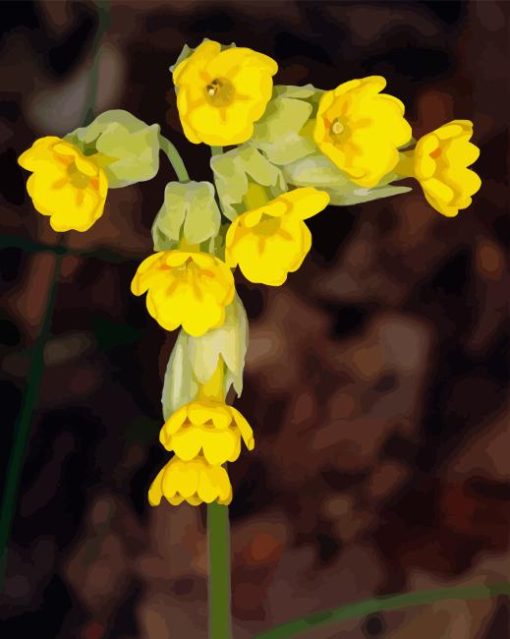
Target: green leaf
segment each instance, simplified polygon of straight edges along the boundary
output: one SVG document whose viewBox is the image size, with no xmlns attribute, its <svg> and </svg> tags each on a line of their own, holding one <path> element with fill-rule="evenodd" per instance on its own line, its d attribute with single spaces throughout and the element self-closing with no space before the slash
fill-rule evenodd
<svg viewBox="0 0 510 639">
<path fill-rule="evenodd" d="M 193 400 L 197 395 L 200 385 L 206 383 L 213 375 L 221 358 L 225 365 L 224 391 L 225 397 L 232 386 L 238 396 L 242 391 L 243 374 L 248 336 L 248 323 L 244 306 L 237 295 L 233 302 L 227 307 L 225 322 L 221 327 L 212 330 L 200 337 L 192 337 L 181 330 L 169 360 L 165 375 L 162 398 L 163 412 L 165 420 L 179 407 Z"/>
<path fill-rule="evenodd" d="M 377 186 L 370 189 L 364 188 L 354 183 L 331 162 L 326 156 L 317 153 L 292 163 L 284 167 L 284 176 L 288 183 L 298 187 L 312 186 L 327 191 L 330 195 L 330 205 L 352 205 L 393 196 L 410 191 L 411 187 L 391 185 L 389 182 L 399 177 L 393 173 L 388 175 Z"/>
<path fill-rule="evenodd" d="M 80 147 L 85 154 L 90 155 L 94 153 L 99 154 L 98 160 L 102 165 L 107 176 L 109 188 L 120 188 L 132 184 L 152 179 L 157 173 L 159 166 L 159 124 L 148 125 L 125 110 L 110 110 L 100 115 L 88 126 L 77 129 L 66 137 L 73 143 Z"/>
<path fill-rule="evenodd" d="M 221 214 L 215 200 L 215 193 L 214 186 L 208 182 L 196 182 L 192 181 L 187 183 L 171 182 L 165 187 L 164 202 L 153 223 L 152 232 L 155 250 L 166 250 L 175 248 L 182 238 L 189 244 L 199 244 L 215 236 L 220 228 Z"/>
<path fill-rule="evenodd" d="M 244 145 L 225 153 L 211 157 L 211 167 L 215 176 L 215 182 L 225 216 L 232 220 L 245 210 L 243 200 L 248 190 L 249 182 L 257 183 L 267 188 L 269 197 L 275 197 L 287 189 L 285 181 L 281 170 L 270 162 L 256 149 L 249 145 Z"/>
<path fill-rule="evenodd" d="M 425 590 L 384 596 L 348 603 L 340 607 L 315 613 L 285 622 L 255 636 L 254 639 L 289 639 L 297 637 L 304 637 L 304 633 L 311 632 L 315 629 L 353 619 L 360 619 L 365 618 L 369 615 L 386 611 L 401 610 L 415 606 L 428 605 L 437 602 L 457 599 L 463 601 L 487 599 L 501 595 L 510 596 L 510 582 L 502 582 L 504 583 L 463 585 L 431 590 Z"/>
</svg>

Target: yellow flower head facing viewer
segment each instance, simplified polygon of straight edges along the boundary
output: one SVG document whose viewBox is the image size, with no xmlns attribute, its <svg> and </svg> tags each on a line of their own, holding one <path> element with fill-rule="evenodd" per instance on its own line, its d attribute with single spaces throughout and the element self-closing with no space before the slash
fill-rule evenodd
<svg viewBox="0 0 510 639">
<path fill-rule="evenodd" d="M 277 197 L 259 208 L 245 212 L 233 221 L 227 232 L 225 258 L 228 265 L 234 267 L 238 265 L 247 279 L 255 283 L 262 283 L 275 286 L 281 285 L 286 281 L 288 273 L 296 271 L 300 267 L 311 247 L 311 234 L 303 220 L 316 215 L 328 205 L 330 199 L 328 193 L 310 187 L 292 190 Z"/>
<path fill-rule="evenodd" d="M 382 76 L 370 76 L 365 78 L 352 80 L 339 85 L 335 90 L 325 92 L 320 101 L 314 131 L 314 140 L 322 152 L 341 170 L 347 174 L 354 183 L 366 188 L 373 187 L 398 164 L 399 157 L 398 148 L 410 141 L 412 133 L 410 126 L 404 117 L 404 104 L 393 96 L 381 92 L 387 84 Z"/>
<path fill-rule="evenodd" d="M 32 146 L 19 157 L 18 164 L 32 173 L 27 182 L 27 191 L 33 202 L 35 209 L 43 215 L 49 216 L 50 225 L 55 231 L 62 232 L 73 230 L 86 232 L 103 213 L 108 187 L 107 178 L 102 168 L 95 164 L 92 156 L 88 157 L 82 154 L 78 148 L 66 141 L 54 136 L 48 136 L 36 140 Z"/>
<path fill-rule="evenodd" d="M 226 462 L 233 462 L 239 457 L 241 437 L 249 451 L 254 449 L 254 438 L 252 429 L 241 413 L 233 407 L 220 402 L 202 400 L 194 401 L 179 408 L 165 423 L 160 432 L 160 440 L 163 446 L 169 451 L 174 451 L 176 456 L 184 461 L 188 461 L 202 454 L 208 463 L 212 465 L 220 465 Z"/>
<path fill-rule="evenodd" d="M 225 308 L 233 301 L 235 290 L 234 279 L 231 271 L 224 262 L 207 253 L 178 250 L 169 250 L 155 253 L 144 260 L 139 266 L 131 284 L 132 294 L 139 296 L 148 291 L 146 301 L 149 314 L 165 329 L 171 331 L 181 325 L 186 332 L 193 336 L 199 336 L 223 324 L 225 317 Z"/>
<path fill-rule="evenodd" d="M 472 202 L 472 196 L 480 189 L 481 181 L 478 175 L 467 167 L 476 161 L 480 153 L 479 148 L 470 141 L 473 133 L 473 122 L 466 120 L 454 120 L 427 134 L 418 140 L 414 153 L 414 174 L 423 189 L 425 197 L 432 207 L 445 216 L 452 217 L 457 215 L 459 210 L 469 207 Z"/>
<path fill-rule="evenodd" d="M 211 466 L 204 458 L 200 456 L 190 461 L 184 461 L 174 456 L 158 474 L 151 485 L 148 494 L 149 503 L 153 506 L 159 505 L 163 497 L 172 505 L 178 505 L 185 501 L 194 506 L 198 506 L 202 503 L 209 503 L 216 502 L 223 505 L 229 505 L 232 499 L 232 487 L 226 470 L 221 466 Z"/>
<path fill-rule="evenodd" d="M 173 72 L 173 80 L 177 90 L 177 105 L 185 136 L 193 143 L 204 143 L 217 146 L 240 144 L 246 141 L 252 136 L 254 122 L 261 118 L 271 97 L 273 84 L 272 77 L 278 70 L 276 62 L 271 58 L 248 48 L 234 47 L 223 50 L 218 42 L 206 40 L 189 57 L 178 64 Z"/>
</svg>

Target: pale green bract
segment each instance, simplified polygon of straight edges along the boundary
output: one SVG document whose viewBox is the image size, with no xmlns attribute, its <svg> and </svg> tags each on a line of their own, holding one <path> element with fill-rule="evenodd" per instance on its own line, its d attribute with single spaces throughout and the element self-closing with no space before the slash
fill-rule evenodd
<svg viewBox="0 0 510 639">
<path fill-rule="evenodd" d="M 195 399 L 201 385 L 209 381 L 216 369 L 220 358 L 225 363 L 224 392 L 225 398 L 232 386 L 238 396 L 242 393 L 243 375 L 248 338 L 248 324 L 246 312 L 240 298 L 236 295 L 233 302 L 227 307 L 225 322 L 221 327 L 214 329 L 199 337 L 193 337 L 181 330 L 169 360 L 165 375 L 162 396 L 163 415 L 166 419 L 181 406 Z"/>
<path fill-rule="evenodd" d="M 98 159 L 106 174 L 109 188 L 121 188 L 139 182 L 150 180 L 157 174 L 159 167 L 159 136 L 160 128 L 158 124 L 148 125 L 125 110 L 109 110 L 98 116 L 89 126 L 78 128 L 65 138 L 77 146 L 87 155 L 97 153 L 101 154 Z"/>
<path fill-rule="evenodd" d="M 391 185 L 390 181 L 400 179 L 395 173 L 390 174 L 375 187 L 371 189 L 361 187 L 352 182 L 325 156 L 319 153 L 315 153 L 282 167 L 286 181 L 296 187 L 305 187 L 312 186 L 328 192 L 330 196 L 330 205 L 351 205 L 392 196 L 410 191 L 410 187 Z"/>
<path fill-rule="evenodd" d="M 171 182 L 165 187 L 164 202 L 154 221 L 152 228 L 152 234 L 155 251 L 175 249 L 183 239 L 189 244 L 200 244 L 217 235 L 221 221 L 221 214 L 215 199 L 215 193 L 214 186 L 208 182 L 197 182 L 192 181 L 185 183 Z"/>
<path fill-rule="evenodd" d="M 250 182 L 257 183 L 267 188 L 270 195 L 275 197 L 288 189 L 281 170 L 270 162 L 255 148 L 247 144 L 222 154 L 212 157 L 210 162 L 215 178 L 215 182 L 224 215 L 231 220 L 246 209 L 243 203 Z"/>
<path fill-rule="evenodd" d="M 277 165 L 285 165 L 317 151 L 312 138 L 299 134 L 312 114 L 314 107 L 313 100 L 319 92 L 311 85 L 302 87 L 275 87 L 272 99 L 269 103 L 263 117 L 256 125 L 250 144 L 263 151 L 269 161 Z"/>
</svg>

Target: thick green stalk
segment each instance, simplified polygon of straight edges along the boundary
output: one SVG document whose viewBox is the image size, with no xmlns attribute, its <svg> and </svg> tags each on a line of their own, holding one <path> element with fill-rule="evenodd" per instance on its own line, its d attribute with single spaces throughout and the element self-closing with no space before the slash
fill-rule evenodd
<svg viewBox="0 0 510 639">
<path fill-rule="evenodd" d="M 207 519 L 209 566 L 209 639 L 232 639 L 230 604 L 231 598 L 230 575 L 230 536 L 228 507 L 213 503 L 207 506 Z"/>
<path fill-rule="evenodd" d="M 370 599 L 350 604 L 334 609 L 317 613 L 285 623 L 258 635 L 253 639 L 287 639 L 298 636 L 307 631 L 322 626 L 362 617 L 379 612 L 396 610 L 448 600 L 477 600 L 489 598 L 501 595 L 510 595 L 510 583 L 506 582 L 501 584 L 487 585 L 482 584 L 421 591 Z"/>
<path fill-rule="evenodd" d="M 173 168 L 179 181 L 182 182 L 186 182 L 190 180 L 189 175 L 183 160 L 174 144 L 160 133 L 159 138 L 160 149 L 164 152 Z"/>
</svg>

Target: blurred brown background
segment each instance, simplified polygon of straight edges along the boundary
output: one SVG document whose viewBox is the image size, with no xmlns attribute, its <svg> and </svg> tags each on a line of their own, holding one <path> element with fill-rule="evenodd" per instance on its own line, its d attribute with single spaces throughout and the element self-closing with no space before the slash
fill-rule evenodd
<svg viewBox="0 0 510 639">
<path fill-rule="evenodd" d="M 472 208 L 450 221 L 431 210 L 419 191 L 359 207 L 331 208 L 310 221 L 315 244 L 303 268 L 278 289 L 253 286 L 239 278 L 239 289 L 252 321 L 244 394 L 237 404 L 256 430 L 257 448 L 230 467 L 236 495 L 231 510 L 233 537 L 233 607 L 236 639 L 244 639 L 285 619 L 374 595 L 454 584 L 501 581 L 510 575 L 509 535 L 510 523 L 509 293 L 508 136 L 508 2 L 247 2 L 114 0 L 101 52 L 97 111 L 123 107 L 149 123 L 157 122 L 181 150 L 194 179 L 208 179 L 208 148 L 189 145 L 181 134 L 169 70 L 185 42 L 194 47 L 205 37 L 252 47 L 274 57 L 281 67 L 276 82 L 332 87 L 348 79 L 376 73 L 387 77 L 390 92 L 404 99 L 416 137 L 455 117 L 472 119 L 482 154 L 476 167 L 484 182 Z M 164 158 L 155 181 L 109 193 L 106 215 L 87 234 L 68 233 L 68 244 L 84 253 L 65 257 L 50 339 L 45 350 L 45 374 L 33 426 L 9 552 L 8 577 L 1 599 L 2 639 L 36 630 L 38 639 L 197 639 L 206 637 L 206 562 L 203 511 L 185 506 L 150 509 L 146 501 L 147 486 L 167 456 L 157 442 L 162 377 L 175 335 L 165 334 L 146 313 L 143 301 L 130 296 L 129 283 L 138 262 L 151 251 L 149 230 L 171 172 Z M 2 466 L 4 470 L 26 384 L 30 350 L 42 320 L 55 254 L 37 249 L 57 241 L 46 220 L 33 211 L 16 158 L 37 136 L 66 133 L 80 124 L 98 19 L 93 2 L 0 2 L 2 34 L 0 42 L 1 237 Z M 506 639 L 509 635 L 510 605 L 501 599 L 476 602 L 450 601 L 432 606 L 374 616 L 306 635 L 318 639 Z"/>
</svg>

